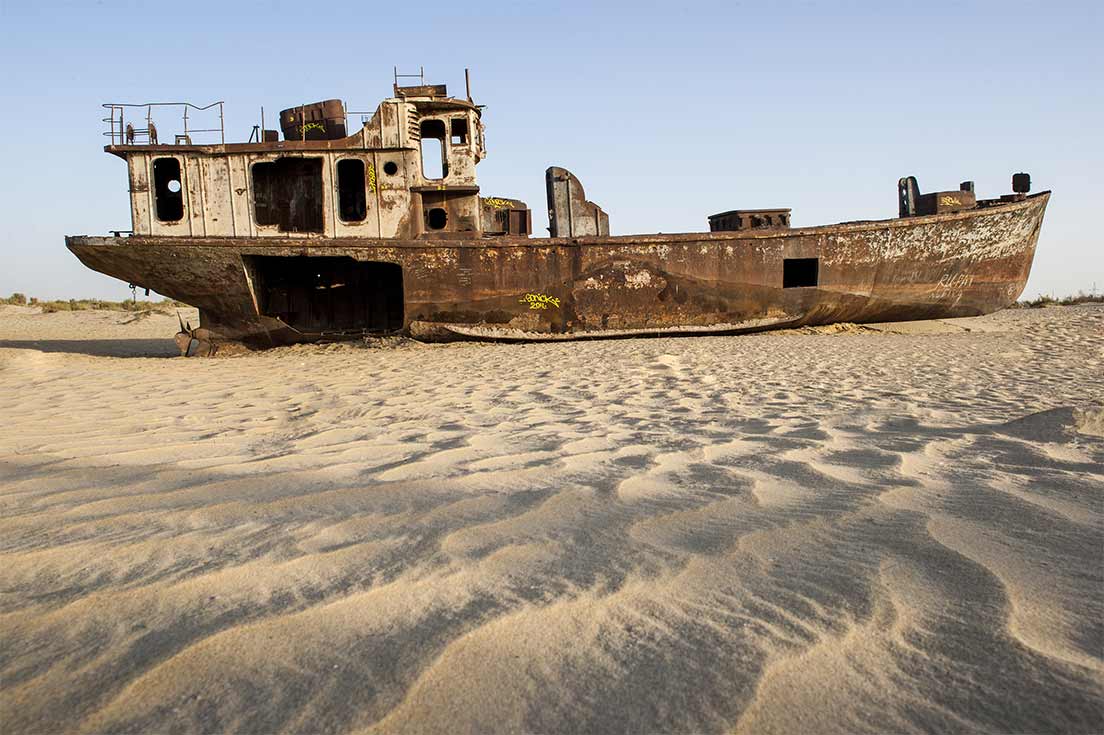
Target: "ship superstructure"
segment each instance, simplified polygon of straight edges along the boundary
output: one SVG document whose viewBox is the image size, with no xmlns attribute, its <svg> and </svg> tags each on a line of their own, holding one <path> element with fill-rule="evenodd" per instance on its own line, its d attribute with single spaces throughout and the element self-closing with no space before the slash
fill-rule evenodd
<svg viewBox="0 0 1104 735">
<path fill-rule="evenodd" d="M 124 117 L 125 105 L 110 105 L 112 142 L 105 150 L 126 159 L 129 173 L 133 234 L 163 237 L 365 237 L 403 239 L 529 234 L 531 226 L 527 208 L 508 198 L 481 198 L 474 168 L 486 154 L 480 108 L 469 99 L 449 97 L 445 85 L 396 86 L 394 97 L 383 100 L 360 129 L 346 136 L 344 103 L 336 99 L 288 109 L 279 114 L 284 139 L 274 130 L 264 130 L 248 143 L 192 144 L 190 135 L 179 136 L 173 144 L 143 138 Z"/>
</svg>

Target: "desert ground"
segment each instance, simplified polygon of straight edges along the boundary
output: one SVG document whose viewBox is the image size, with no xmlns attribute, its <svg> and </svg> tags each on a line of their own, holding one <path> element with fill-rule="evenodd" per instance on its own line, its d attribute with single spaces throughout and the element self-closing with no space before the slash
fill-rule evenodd
<svg viewBox="0 0 1104 735">
<path fill-rule="evenodd" d="M 209 359 L 175 357 L 176 316 L 0 307 L 0 727 L 5 735 L 29 733 L 608 733 L 1099 733 L 1104 731 L 1104 307 L 1086 306 L 1008 310 L 986 317 L 915 324 L 824 328 L 741 336 L 621 340 L 560 344 L 350 344 L 291 348 Z"/>
</svg>

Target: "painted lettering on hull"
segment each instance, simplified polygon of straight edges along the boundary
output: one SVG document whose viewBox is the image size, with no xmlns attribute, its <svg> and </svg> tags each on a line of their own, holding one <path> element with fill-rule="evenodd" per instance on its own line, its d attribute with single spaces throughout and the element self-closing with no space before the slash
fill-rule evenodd
<svg viewBox="0 0 1104 735">
<path fill-rule="evenodd" d="M 559 298 L 550 296 L 546 294 L 530 293 L 526 293 L 519 301 L 519 303 L 528 303 L 531 310 L 547 309 L 549 305 L 559 308 L 560 304 Z"/>
</svg>

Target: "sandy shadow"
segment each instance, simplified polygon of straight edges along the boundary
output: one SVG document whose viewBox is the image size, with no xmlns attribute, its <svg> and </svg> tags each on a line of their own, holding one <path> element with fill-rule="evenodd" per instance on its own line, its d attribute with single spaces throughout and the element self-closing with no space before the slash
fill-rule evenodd
<svg viewBox="0 0 1104 735">
<path fill-rule="evenodd" d="M 107 357 L 178 357 L 180 352 L 172 339 L 93 339 L 91 340 L 0 340 L 0 348 L 24 349 L 45 352 L 55 352 Z"/>
</svg>

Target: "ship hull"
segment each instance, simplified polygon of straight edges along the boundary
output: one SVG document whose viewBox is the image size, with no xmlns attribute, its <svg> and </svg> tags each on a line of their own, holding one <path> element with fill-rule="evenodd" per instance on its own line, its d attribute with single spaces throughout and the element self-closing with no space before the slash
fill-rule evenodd
<svg viewBox="0 0 1104 735">
<path fill-rule="evenodd" d="M 87 267 L 198 307 L 211 341 L 238 341 L 260 347 L 365 334 L 403 332 L 424 339 L 554 340 L 658 334 L 731 333 L 836 322 L 875 322 L 979 315 L 1005 308 L 1020 296 L 1028 278 L 1049 191 L 1018 201 L 958 213 L 782 230 L 543 239 L 511 238 L 392 240 L 351 238 L 123 237 L 67 236 L 66 245 Z"/>
</svg>

